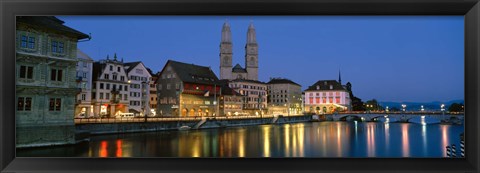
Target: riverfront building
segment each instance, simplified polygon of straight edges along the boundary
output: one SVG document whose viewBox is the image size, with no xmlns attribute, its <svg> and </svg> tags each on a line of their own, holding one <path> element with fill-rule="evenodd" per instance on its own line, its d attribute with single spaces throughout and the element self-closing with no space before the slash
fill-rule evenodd
<svg viewBox="0 0 480 173">
<path fill-rule="evenodd" d="M 293 115 L 302 114 L 302 94 L 301 85 L 298 84 L 288 79 L 278 78 L 273 78 L 267 83 L 268 87 L 268 104 L 269 114 L 278 115 L 278 114 L 285 115 Z"/>
<path fill-rule="evenodd" d="M 157 110 L 157 114 L 165 116 L 187 117 L 200 116 L 213 116 L 218 115 L 218 99 L 221 94 L 221 85 L 218 79 L 211 69 L 212 68 L 208 67 L 168 60 L 166 64 L 159 74 L 157 82 L 157 95 L 158 99 Z"/>
<path fill-rule="evenodd" d="M 228 80 L 220 80 L 221 84 L 222 83 L 221 87 L 222 87 L 219 103 L 220 116 L 234 116 L 243 115 L 243 97 L 242 95 L 231 88 L 230 88 L 228 84 Z"/>
<path fill-rule="evenodd" d="M 93 107 L 91 101 L 92 78 L 93 66 L 93 59 L 83 52 L 77 48 L 77 57 L 78 61 L 76 67 L 76 77 L 77 87 L 81 89 L 81 92 L 76 96 L 75 111 L 75 118 L 86 118 L 93 117 Z"/>
<path fill-rule="evenodd" d="M 150 70 L 152 69 L 147 68 L 147 70 L 150 74 L 152 76 L 149 81 L 150 89 L 149 96 L 150 94 L 149 103 L 150 107 L 150 111 L 152 115 L 152 116 L 156 116 L 157 100 L 158 100 L 157 95 L 157 86 L 156 82 L 158 78 L 158 74 L 160 73 L 154 73 Z"/>
<path fill-rule="evenodd" d="M 241 94 L 243 98 L 243 104 L 242 109 L 245 114 L 254 115 L 267 114 L 267 85 L 264 83 L 259 81 L 253 80 L 240 79 L 236 79 L 229 82 L 229 87 L 233 89 L 236 92 Z"/>
<path fill-rule="evenodd" d="M 129 108 L 128 112 L 133 113 L 137 116 L 145 116 L 143 115 L 151 116 L 150 105 L 149 101 L 150 99 L 150 82 L 151 76 L 147 69 L 142 62 L 136 62 L 124 63 L 124 67 L 126 72 L 128 76 L 128 82 L 130 87 L 129 90 Z"/>
<path fill-rule="evenodd" d="M 233 54 L 232 45 L 233 47 L 231 32 L 229 23 L 225 22 L 223 26 L 221 35 L 220 52 L 220 79 L 225 79 L 232 80 L 237 79 L 258 80 L 258 45 L 256 39 L 256 34 L 255 29 L 252 22 L 249 26 L 247 33 L 247 42 L 245 46 L 245 68 L 241 67 L 241 65 L 237 64 L 232 69 L 232 60 Z"/>
<path fill-rule="evenodd" d="M 119 62 L 115 53 L 113 60 L 109 59 L 108 54 L 106 60 L 100 60 L 99 62 L 95 62 L 93 66 L 92 102 L 94 109 L 94 116 L 99 117 L 108 117 L 112 118 L 119 115 L 123 113 L 128 113 L 129 109 L 129 88 L 130 84 L 128 82 L 127 74 L 124 67 L 123 60 Z"/>
<path fill-rule="evenodd" d="M 309 87 L 305 92 L 305 111 L 309 113 L 314 113 L 318 114 L 323 113 L 332 113 L 338 111 L 346 111 L 351 110 L 351 101 L 348 90 L 338 82 L 334 80 L 320 80 Z"/>
<path fill-rule="evenodd" d="M 75 136 L 74 115 L 76 98 L 77 94 L 81 91 L 78 87 L 76 80 L 77 48 L 77 44 L 79 40 L 88 39 L 89 36 L 72 28 L 65 26 L 63 21 L 53 16 L 18 16 L 16 20 L 16 104 L 16 147 L 44 146 L 48 145 L 71 144 L 75 143 Z"/>
</svg>

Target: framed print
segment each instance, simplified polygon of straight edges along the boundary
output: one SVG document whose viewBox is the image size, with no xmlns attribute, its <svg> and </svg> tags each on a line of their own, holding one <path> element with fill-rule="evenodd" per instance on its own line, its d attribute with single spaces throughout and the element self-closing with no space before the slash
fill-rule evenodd
<svg viewBox="0 0 480 173">
<path fill-rule="evenodd" d="M 479 10 L 478 1 L 392 1 L 229 1 L 178 1 L 46 2 L 14 1 L 2 2 L 2 59 L 1 155 L 1 172 L 201 172 L 209 171 L 232 172 L 295 172 L 300 171 L 323 172 L 379 171 L 384 172 L 478 172 L 478 96 L 478 70 Z"/>
</svg>

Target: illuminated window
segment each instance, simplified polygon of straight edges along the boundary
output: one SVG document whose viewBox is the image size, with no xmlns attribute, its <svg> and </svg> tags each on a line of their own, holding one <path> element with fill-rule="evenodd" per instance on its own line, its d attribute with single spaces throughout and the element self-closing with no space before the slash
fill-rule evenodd
<svg viewBox="0 0 480 173">
<path fill-rule="evenodd" d="M 60 111 L 61 109 L 61 98 L 50 98 L 49 103 L 49 111 Z"/>
<path fill-rule="evenodd" d="M 31 97 L 18 97 L 17 108 L 18 111 L 31 111 L 32 99 Z"/>
</svg>

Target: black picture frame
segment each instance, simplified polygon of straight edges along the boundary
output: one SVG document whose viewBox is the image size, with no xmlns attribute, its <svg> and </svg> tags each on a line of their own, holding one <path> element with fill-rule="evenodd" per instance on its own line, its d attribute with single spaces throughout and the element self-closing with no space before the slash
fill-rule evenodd
<svg viewBox="0 0 480 173">
<path fill-rule="evenodd" d="M 479 172 L 479 118 L 479 70 L 480 64 L 478 60 L 480 56 L 480 5 L 477 0 L 228 0 L 174 0 L 108 0 L 104 1 L 84 0 L 68 0 L 64 1 L 48 0 L 20 0 L 16 1 L 2 0 L 0 4 L 1 18 L 0 77 L 0 169 L 4 172 L 163 172 L 473 172 Z M 14 45 L 15 15 L 465 15 L 465 120 L 465 143 L 466 157 L 455 159 L 440 158 L 436 159 L 404 158 L 391 159 L 375 158 L 267 158 L 223 159 L 201 158 L 197 159 L 189 158 L 101 158 L 15 158 L 15 97 L 15 49 Z"/>
</svg>

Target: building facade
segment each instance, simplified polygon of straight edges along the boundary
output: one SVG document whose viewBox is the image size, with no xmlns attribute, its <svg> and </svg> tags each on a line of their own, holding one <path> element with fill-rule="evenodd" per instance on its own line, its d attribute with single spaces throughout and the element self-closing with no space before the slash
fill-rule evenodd
<svg viewBox="0 0 480 173">
<path fill-rule="evenodd" d="M 297 115 L 303 113 L 302 108 L 302 94 L 301 85 L 298 84 L 288 79 L 277 78 L 273 78 L 267 83 L 268 87 L 268 102 L 269 114 L 278 115 L 278 114 L 285 115 Z"/>
<path fill-rule="evenodd" d="M 127 74 L 124 69 L 123 60 L 119 62 L 115 53 L 113 60 L 109 59 L 109 55 L 105 60 L 101 60 L 93 64 L 92 85 L 92 101 L 94 113 L 94 117 L 99 117 L 112 118 L 129 112 L 129 91 L 130 85 L 128 82 L 128 78 Z"/>
<path fill-rule="evenodd" d="M 256 32 L 252 22 L 249 26 L 247 33 L 247 42 L 245 46 L 245 68 L 241 67 L 241 65 L 237 64 L 232 68 L 233 47 L 230 26 L 229 22 L 225 22 L 222 29 L 220 48 L 220 79 L 224 79 L 231 80 L 237 79 L 258 80 L 258 45 L 256 39 Z"/>
<path fill-rule="evenodd" d="M 147 69 L 142 62 L 132 62 L 128 63 L 124 63 L 124 67 L 126 72 L 128 76 L 128 82 L 130 86 L 129 93 L 129 112 L 137 115 L 138 116 L 142 116 L 146 115 L 149 116 L 153 116 L 150 110 L 150 84 L 151 76 Z"/>
<path fill-rule="evenodd" d="M 267 114 L 267 85 L 264 83 L 259 81 L 253 80 L 240 79 L 236 79 L 229 82 L 229 87 L 242 96 L 243 105 L 242 108 L 243 113 L 251 115 L 262 115 Z"/>
<path fill-rule="evenodd" d="M 347 111 L 351 110 L 351 101 L 348 90 L 338 82 L 334 80 L 320 80 L 308 88 L 305 92 L 305 111 L 309 113 L 321 114 L 338 112 Z"/>
<path fill-rule="evenodd" d="M 76 67 L 76 80 L 78 87 L 82 91 L 76 96 L 75 113 L 75 118 L 88 118 L 93 117 L 93 107 L 91 101 L 91 92 L 93 65 L 93 59 L 79 49 L 77 51 L 77 57 L 78 61 Z"/>
<path fill-rule="evenodd" d="M 44 146 L 62 144 L 73 144 L 75 141 L 75 135 L 74 116 L 76 96 L 80 91 L 76 81 L 77 47 L 78 40 L 89 39 L 89 36 L 76 30 L 64 25 L 64 22 L 55 17 L 39 16 L 18 16 L 16 20 L 16 101 L 16 147 Z"/>
<path fill-rule="evenodd" d="M 164 116 L 186 117 L 205 116 L 217 116 L 219 111 L 218 100 L 221 94 L 221 85 L 218 81 L 218 79 L 211 69 L 208 67 L 168 60 L 166 64 L 159 74 L 157 82 L 157 95 L 158 99 L 157 110 L 157 114 Z"/>
<path fill-rule="evenodd" d="M 219 104 L 220 116 L 236 116 L 243 115 L 243 96 L 239 93 L 229 87 L 228 82 L 230 81 L 226 80 L 220 80 L 221 84 L 222 82 L 221 89 L 221 95 L 219 100 Z"/>
<path fill-rule="evenodd" d="M 157 100 L 158 100 L 157 95 L 157 86 L 156 82 L 158 78 L 158 73 L 153 73 L 148 67 L 147 69 L 152 77 L 151 76 L 149 84 L 150 86 L 150 99 L 149 97 L 150 113 L 153 115 L 151 116 L 156 116 Z"/>
</svg>

